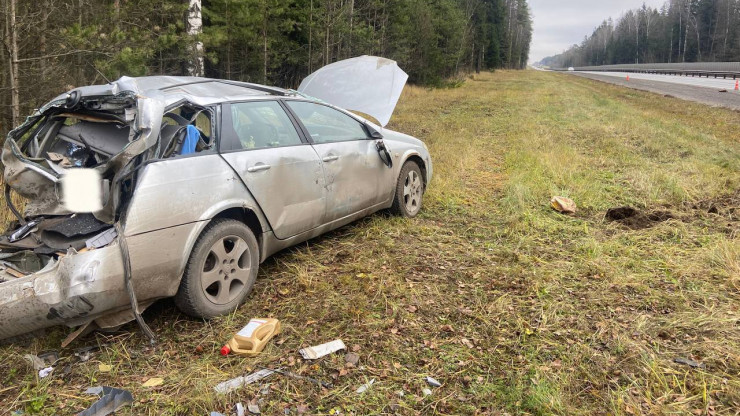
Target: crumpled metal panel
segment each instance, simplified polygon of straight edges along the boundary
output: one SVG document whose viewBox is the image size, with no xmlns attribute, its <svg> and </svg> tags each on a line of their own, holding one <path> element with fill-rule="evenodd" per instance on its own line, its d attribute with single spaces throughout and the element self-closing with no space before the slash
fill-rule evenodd
<svg viewBox="0 0 740 416">
<path fill-rule="evenodd" d="M 114 181 L 110 193 L 111 197 L 99 211 L 92 213 L 103 222 L 112 223 L 119 200 L 116 178 L 128 172 L 124 168 L 133 158 L 143 153 L 157 143 L 163 115 L 167 100 L 160 91 L 150 91 L 148 96 L 143 95 L 133 78 L 125 77 L 109 85 L 85 87 L 77 89 L 86 97 L 113 96 L 124 96 L 128 95 L 136 97 L 137 114 L 133 126 L 137 136 L 120 151 L 106 162 L 94 168 L 102 176 L 115 171 Z M 59 186 L 60 176 L 57 172 L 42 165 L 44 159 L 32 159 L 22 153 L 15 140 L 17 133 L 29 125 L 34 124 L 45 112 L 64 104 L 59 96 L 38 113 L 28 119 L 26 123 L 10 133 L 3 148 L 2 157 L 5 181 L 18 193 L 29 200 L 26 205 L 24 214 L 28 217 L 44 215 L 63 215 L 72 214 L 62 204 Z"/>
<path fill-rule="evenodd" d="M 115 313 L 130 309 L 130 300 L 124 285 L 123 268 L 119 245 L 114 243 L 106 247 L 80 253 L 70 250 L 67 255 L 36 273 L 2 283 L 0 292 L 0 340 L 60 324 L 76 327 L 101 317 L 100 326 L 114 326 L 127 322 L 133 315 Z M 139 303 L 147 307 L 153 300 L 173 296 L 177 291 L 182 270 L 183 253 L 188 252 L 191 236 L 195 234 L 198 224 L 192 223 L 127 238 L 132 265 L 135 271 L 132 278 Z"/>
</svg>

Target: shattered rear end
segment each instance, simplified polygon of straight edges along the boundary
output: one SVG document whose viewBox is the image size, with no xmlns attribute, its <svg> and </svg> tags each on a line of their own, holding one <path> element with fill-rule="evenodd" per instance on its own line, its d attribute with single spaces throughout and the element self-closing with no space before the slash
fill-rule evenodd
<svg viewBox="0 0 740 416">
<path fill-rule="evenodd" d="M 118 235 L 121 224 L 125 223 L 125 208 L 132 195 L 138 168 L 158 152 L 158 138 L 166 101 L 156 96 L 144 96 L 133 78 L 124 79 L 102 86 L 83 87 L 58 97 L 32 115 L 26 122 L 8 135 L 2 153 L 6 200 L 17 219 L 0 239 L 0 340 L 58 324 L 79 325 L 95 322 L 101 328 L 115 327 L 133 318 L 131 295 L 126 288 L 126 252 Z M 96 212 L 81 214 L 68 211 L 61 196 L 61 178 L 68 169 L 86 168 L 96 170 L 102 179 L 102 208 Z M 9 196 L 13 190 L 26 201 L 23 213 L 11 204 Z"/>
</svg>

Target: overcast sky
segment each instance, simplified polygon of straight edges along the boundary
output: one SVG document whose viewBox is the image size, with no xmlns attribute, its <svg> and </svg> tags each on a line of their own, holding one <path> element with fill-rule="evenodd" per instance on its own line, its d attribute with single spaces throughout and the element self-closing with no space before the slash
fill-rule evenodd
<svg viewBox="0 0 740 416">
<path fill-rule="evenodd" d="M 536 62 L 545 57 L 559 54 L 575 43 L 580 43 L 586 35 L 590 35 L 596 27 L 609 17 L 616 19 L 629 9 L 640 7 L 645 3 L 649 6 L 659 8 L 666 0 L 611 0 L 607 1 L 595 0 L 528 0 L 534 15 L 534 37 L 530 54 L 530 62 Z"/>
</svg>

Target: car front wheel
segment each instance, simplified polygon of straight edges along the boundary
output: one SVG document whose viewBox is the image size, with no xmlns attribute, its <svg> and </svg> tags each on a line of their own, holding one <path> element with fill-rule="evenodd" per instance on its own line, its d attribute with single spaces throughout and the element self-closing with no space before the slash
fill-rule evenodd
<svg viewBox="0 0 740 416">
<path fill-rule="evenodd" d="M 193 317 L 207 319 L 232 312 L 243 303 L 252 289 L 256 279 L 259 263 L 258 244 L 252 231 L 243 222 L 227 219 L 216 219 L 208 226 L 198 239 L 189 258 L 179 289 L 175 297 L 175 303 L 182 312 Z"/>
<path fill-rule="evenodd" d="M 403 166 L 400 173 L 396 187 L 394 201 L 391 210 L 394 214 L 411 218 L 416 216 L 420 211 L 424 193 L 424 182 L 420 168 L 416 162 L 412 161 L 407 161 Z"/>
</svg>

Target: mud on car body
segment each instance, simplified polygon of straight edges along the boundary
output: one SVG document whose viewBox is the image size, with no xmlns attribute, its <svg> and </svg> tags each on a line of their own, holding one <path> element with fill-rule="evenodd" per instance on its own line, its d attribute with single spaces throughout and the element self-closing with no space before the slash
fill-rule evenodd
<svg viewBox="0 0 740 416">
<path fill-rule="evenodd" d="M 0 340 L 59 324 L 113 328 L 137 318 L 139 312 L 158 299 L 174 296 L 178 308 L 192 316 L 208 318 L 231 311 L 244 302 L 254 283 L 259 264 L 275 252 L 321 234 L 379 210 L 389 208 L 401 215 L 416 216 L 433 170 L 429 154 L 421 141 L 383 128 L 345 110 L 293 91 L 245 83 L 200 78 L 162 77 L 125 78 L 102 86 L 81 87 L 54 99 L 8 135 L 2 153 L 6 200 L 17 219 L 0 239 Z M 85 168 L 98 172 L 103 201 L 99 210 L 87 214 L 68 211 L 62 197 L 61 183 L 66 171 Z M 25 200 L 23 212 L 9 203 L 14 192 Z"/>
</svg>

